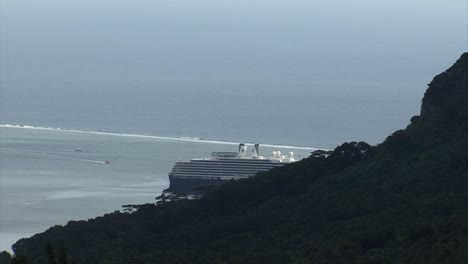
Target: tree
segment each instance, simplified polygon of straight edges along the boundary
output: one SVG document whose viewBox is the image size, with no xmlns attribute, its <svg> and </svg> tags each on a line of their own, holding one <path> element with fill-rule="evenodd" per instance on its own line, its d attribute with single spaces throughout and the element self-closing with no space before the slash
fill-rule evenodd
<svg viewBox="0 0 468 264">
<path fill-rule="evenodd" d="M 46 245 L 46 249 L 48 258 L 48 263 L 51 264 L 57 264 L 53 250 L 52 246 L 51 245 L 50 241 L 48 241 Z"/>
<path fill-rule="evenodd" d="M 0 253 L 0 264 L 9 264 L 11 259 L 11 254 L 9 252 L 5 251 L 4 251 Z"/>
<path fill-rule="evenodd" d="M 60 245 L 58 259 L 59 257 L 59 263 L 62 264 L 68 264 L 68 260 L 65 248 L 63 242 Z"/>
</svg>

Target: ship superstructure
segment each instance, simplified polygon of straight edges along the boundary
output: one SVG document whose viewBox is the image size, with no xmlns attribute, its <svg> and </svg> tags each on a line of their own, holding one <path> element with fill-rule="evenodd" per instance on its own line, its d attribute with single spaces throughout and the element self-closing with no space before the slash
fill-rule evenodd
<svg viewBox="0 0 468 264">
<path fill-rule="evenodd" d="M 240 144 L 237 152 L 213 152 L 211 157 L 207 158 L 194 158 L 189 161 L 180 161 L 175 164 L 172 170 L 169 174 L 170 186 L 170 190 L 176 191 L 191 192 L 203 191 L 204 189 L 222 184 L 227 181 L 247 178 L 253 176 L 259 172 L 268 171 L 273 168 L 282 166 L 296 161 L 293 152 L 288 153 L 288 155 L 284 155 L 279 151 L 273 151 L 271 157 L 265 157 L 260 155 L 259 144 L 255 144 L 252 148 L 249 155 L 248 145 Z"/>
</svg>

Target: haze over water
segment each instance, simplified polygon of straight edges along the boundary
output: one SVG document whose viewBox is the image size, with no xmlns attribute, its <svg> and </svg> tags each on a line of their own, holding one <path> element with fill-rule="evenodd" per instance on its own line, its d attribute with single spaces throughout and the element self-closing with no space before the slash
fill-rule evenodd
<svg viewBox="0 0 468 264">
<path fill-rule="evenodd" d="M 196 137 L 309 145 L 331 148 L 347 140 L 365 140 L 374 144 L 380 142 L 390 133 L 405 126 L 411 116 L 418 113 L 419 103 L 428 81 L 457 58 L 467 45 L 466 0 L 441 1 L 345 1 L 206 1 L 115 1 L 3 0 L 1 8 L 1 123 L 10 123 L 81 129 Z"/>
<path fill-rule="evenodd" d="M 118 1 L 2 0 L 0 6 L 0 123 L 173 137 L 193 137 L 240 142 L 254 142 L 325 148 L 332 148 L 345 141 L 364 140 L 375 145 L 395 130 L 405 127 L 412 116 L 418 114 L 421 99 L 428 83 L 433 76 L 449 66 L 467 47 L 467 4 L 465 0 L 395 1 L 233 1 Z M 84 219 L 115 210 L 122 204 L 151 202 L 167 184 L 167 172 L 177 159 L 206 155 L 213 150 L 231 150 L 231 144 L 210 145 L 194 142 L 122 137 L 13 128 L 0 128 L 0 199 L 0 231 L 8 240 L 0 241 L 0 251 L 17 238 L 39 232 L 54 224 L 64 224 L 70 219 Z M 84 158 L 68 152 L 78 146 L 89 149 Z M 84 161 L 100 161 L 120 157 L 110 166 Z"/>
</svg>

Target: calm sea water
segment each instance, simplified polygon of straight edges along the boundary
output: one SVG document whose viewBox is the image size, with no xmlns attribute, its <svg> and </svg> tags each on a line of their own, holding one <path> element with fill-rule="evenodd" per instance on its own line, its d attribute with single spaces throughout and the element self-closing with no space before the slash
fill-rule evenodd
<svg viewBox="0 0 468 264">
<path fill-rule="evenodd" d="M 364 140 L 372 144 L 380 143 L 391 132 L 406 126 L 410 117 L 418 113 L 421 98 L 434 66 L 423 67 L 415 73 L 408 74 L 408 65 L 401 67 L 402 76 L 395 73 L 388 74 L 390 66 L 363 71 L 367 62 L 377 65 L 376 61 L 356 60 L 356 68 L 347 73 L 344 68 L 352 69 L 353 60 L 345 62 L 350 65 L 335 68 L 337 77 L 327 71 L 334 68 L 330 61 L 323 60 L 326 70 L 308 79 L 303 76 L 293 81 L 290 75 L 284 78 L 237 80 L 202 79 L 166 79 L 125 80 L 116 75 L 115 80 L 80 80 L 16 78 L 2 80 L 0 112 L 1 124 L 25 125 L 59 128 L 63 130 L 25 128 L 2 126 L 0 132 L 0 249 L 8 249 L 14 241 L 43 231 L 56 224 L 64 225 L 70 220 L 87 219 L 120 209 L 121 205 L 153 202 L 163 189 L 168 187 L 167 174 L 176 160 L 209 156 L 211 151 L 228 151 L 237 149 L 235 142 L 256 142 L 270 144 L 316 148 L 333 148 L 344 141 Z M 285 152 L 293 151 L 305 157 L 311 150 L 286 147 Z M 102 131 L 111 133 L 93 133 L 67 130 Z M 275 148 L 263 147 L 263 153 L 271 153 Z M 75 152 L 78 147 L 84 152 Z M 108 159 L 112 164 L 103 164 Z"/>
<path fill-rule="evenodd" d="M 333 148 L 344 141 L 363 140 L 376 145 L 394 131 L 405 127 L 412 116 L 418 114 L 421 98 L 432 77 L 450 66 L 466 47 L 466 1 L 432 1 L 422 4 L 418 1 L 319 1 L 210 1 L 128 1 L 94 0 L 64 1 L 2 0 L 0 32 L 0 124 L 24 125 L 127 134 L 164 136 L 168 138 L 0 127 L 0 250 L 5 249 L 15 240 L 42 231 L 55 224 L 63 224 L 72 219 L 86 219 L 119 209 L 122 204 L 151 202 L 168 184 L 167 173 L 176 160 L 209 155 L 211 151 L 235 150 L 237 146 L 228 142 L 253 142 L 323 148 Z M 179 137 L 201 138 L 218 142 L 173 139 Z M 302 156 L 310 150 L 294 149 Z M 106 160 L 113 161 L 110 165 L 102 164 Z M 266 153 L 273 148 L 263 148 Z"/>
<path fill-rule="evenodd" d="M 237 151 L 236 143 L 230 142 L 203 141 L 191 139 L 163 138 L 134 135 L 102 134 L 85 132 L 22 128 L 0 127 L 0 250 L 8 249 L 12 243 L 22 237 L 27 237 L 58 224 L 64 225 L 70 220 L 88 219 L 121 209 L 123 204 L 134 204 L 151 203 L 169 184 L 167 175 L 176 160 L 210 156 L 211 151 Z M 266 155 L 275 149 L 280 149 L 284 152 L 294 151 L 298 156 L 307 156 L 311 149 L 278 146 L 274 147 L 263 146 L 261 151 Z M 107 159 L 112 164 L 104 164 Z M 78 147 L 82 152 L 75 151 Z"/>
<path fill-rule="evenodd" d="M 345 141 L 354 140 L 364 140 L 373 144 L 380 142 L 392 131 L 406 126 L 411 116 L 417 114 L 426 85 L 430 77 L 398 82 L 375 81 L 368 79 L 362 82 L 354 80 L 297 82 L 265 81 L 240 83 L 232 82 L 167 82 L 156 81 L 149 84 L 128 81 L 116 82 L 89 82 L 31 81 L 5 80 L 2 85 L 1 123 L 56 127 L 71 129 L 124 133 L 149 134 L 173 137 L 196 137 L 219 140 L 265 142 L 274 144 L 303 145 L 331 148 Z"/>
<path fill-rule="evenodd" d="M 56 67 L 57 78 L 47 75 L 47 68 L 40 70 L 45 75 L 20 74 L 20 69 L 27 68 L 24 64 L 6 67 L 10 73 L 1 82 L 0 124 L 5 124 L 60 128 L 63 130 L 0 127 L 0 250 L 9 248 L 14 241 L 45 230 L 52 225 L 65 224 L 69 221 L 90 218 L 120 209 L 121 205 L 153 202 L 163 189 L 168 187 L 167 174 L 176 160 L 210 155 L 211 151 L 228 151 L 237 149 L 235 142 L 254 142 L 269 144 L 330 149 L 345 141 L 363 140 L 376 145 L 393 131 L 406 127 L 411 116 L 417 114 L 426 85 L 449 62 L 432 59 L 425 64 L 404 58 L 395 58 L 389 61 L 375 58 L 320 58 L 309 65 L 295 65 L 297 73 L 262 69 L 240 76 L 186 77 L 152 76 L 146 72 L 142 79 L 135 80 L 134 75 L 115 75 L 107 79 L 97 78 L 107 70 L 96 69 L 96 75 L 90 74 L 87 79 L 79 72 L 72 78 Z M 293 151 L 305 157 L 311 150 L 286 147 L 285 152 Z M 92 133 L 67 130 L 102 131 L 111 133 Z M 274 148 L 263 147 L 263 153 L 270 153 Z M 109 159 L 113 164 L 102 164 Z M 78 147 L 84 152 L 74 152 Z"/>
</svg>

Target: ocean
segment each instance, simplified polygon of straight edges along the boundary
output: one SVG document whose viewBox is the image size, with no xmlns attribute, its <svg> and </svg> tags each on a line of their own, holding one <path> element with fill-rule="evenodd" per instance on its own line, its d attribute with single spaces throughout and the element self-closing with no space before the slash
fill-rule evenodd
<svg viewBox="0 0 468 264">
<path fill-rule="evenodd" d="M 54 225 L 64 225 L 70 220 L 88 219 L 121 209 L 121 205 L 151 203 L 168 185 L 168 172 L 177 160 L 209 156 L 212 151 L 235 151 L 239 142 L 261 143 L 264 156 L 278 148 L 305 157 L 315 148 L 331 149 L 346 141 L 365 141 L 371 144 L 378 144 L 394 131 L 405 127 L 412 115 L 417 115 L 425 86 L 438 67 L 433 63 L 410 75 L 403 66 L 400 74 L 387 75 L 388 68 L 369 69 L 369 76 L 347 74 L 335 79 L 331 76 L 319 76 L 315 79 L 290 81 L 278 79 L 242 81 L 231 79 L 224 80 L 155 80 L 150 78 L 145 81 L 123 80 L 118 75 L 115 80 L 75 80 L 49 79 L 15 78 L 2 80 L 0 112 L 0 250 L 8 250 L 16 240 L 41 232 Z M 362 70 L 366 63 L 355 61 Z"/>
<path fill-rule="evenodd" d="M 41 232 L 54 225 L 63 225 L 72 220 L 84 220 L 122 209 L 121 205 L 150 203 L 155 202 L 155 197 L 168 187 L 168 174 L 175 161 L 189 159 L 195 157 L 206 157 L 215 151 L 237 151 L 237 142 L 206 140 L 194 138 L 173 138 L 143 135 L 107 133 L 87 131 L 69 130 L 22 126 L 1 125 L 0 131 L 0 250 L 9 250 L 12 243 L 23 237 L 28 237 L 36 233 Z M 292 151 L 298 156 L 306 157 L 313 148 L 308 147 L 263 145 L 260 149 L 264 155 L 269 155 L 273 150 Z"/>
<path fill-rule="evenodd" d="M 305 157 L 315 148 L 331 149 L 344 142 L 354 140 L 377 144 L 395 130 L 405 127 L 412 116 L 418 114 L 421 99 L 430 74 L 431 65 L 415 74 L 389 77 L 383 73 L 389 69 L 374 69 L 369 76 L 347 74 L 336 80 L 327 75 L 308 80 L 282 81 L 278 79 L 242 81 L 230 79 L 226 80 L 153 80 L 139 81 L 123 80 L 116 76 L 116 80 L 82 80 L 66 81 L 61 79 L 41 80 L 15 78 L 2 80 L 0 118 L 0 250 L 8 250 L 16 240 L 41 232 L 54 225 L 63 225 L 72 220 L 88 219 L 121 209 L 121 205 L 151 203 L 168 185 L 168 172 L 177 160 L 209 156 L 212 151 L 235 151 L 239 142 L 261 143 L 264 156 L 278 148 Z"/>
<path fill-rule="evenodd" d="M 394 131 L 405 127 L 413 115 L 417 115 L 427 83 L 456 59 L 466 47 L 466 25 L 466 17 L 464 1 L 435 1 L 427 4 L 390 1 L 369 5 L 369 1 L 338 2 L 292 1 L 111 1 L 3 0 L 2 5 L 0 34 L 0 250 L 8 250 L 15 240 L 41 232 L 54 225 L 64 225 L 70 220 L 87 219 L 120 209 L 123 204 L 151 203 L 168 185 L 167 174 L 175 162 L 181 159 L 209 156 L 211 151 L 233 151 L 239 142 L 261 143 L 264 155 L 278 148 L 305 157 L 314 148 L 332 149 L 345 141 L 364 141 L 377 145 Z"/>
<path fill-rule="evenodd" d="M 236 79 L 232 76 L 227 79 L 183 79 L 145 78 L 141 80 L 129 79 L 116 75 L 114 79 L 102 80 L 97 78 L 86 80 L 43 77 L 36 79 L 29 76 L 3 79 L 1 83 L 0 126 L 0 250 L 8 250 L 16 240 L 41 232 L 54 225 L 64 225 L 70 220 L 88 219 L 121 209 L 121 205 L 151 203 L 168 185 L 168 172 L 177 160 L 209 156 L 212 151 L 235 151 L 239 142 L 261 143 L 264 156 L 280 147 L 284 153 L 291 151 L 304 158 L 315 148 L 331 149 L 346 141 L 365 141 L 371 144 L 378 144 L 394 131 L 406 127 L 412 115 L 417 115 L 426 84 L 437 71 L 438 63 L 430 63 L 415 72 L 409 72 L 407 68 L 415 68 L 415 64 L 404 64 L 397 70 L 398 58 L 382 67 L 368 69 L 365 75 L 357 73 L 356 67 L 362 72 L 368 63 L 378 65 L 378 60 L 343 60 L 336 77 L 326 74 L 292 80 L 291 76 L 277 77 L 270 79 Z M 333 67 L 329 61 L 323 63 L 330 71 Z M 348 67 L 352 73 L 345 73 Z"/>
</svg>

